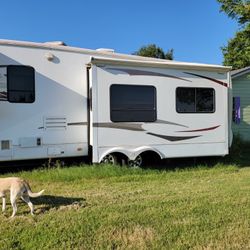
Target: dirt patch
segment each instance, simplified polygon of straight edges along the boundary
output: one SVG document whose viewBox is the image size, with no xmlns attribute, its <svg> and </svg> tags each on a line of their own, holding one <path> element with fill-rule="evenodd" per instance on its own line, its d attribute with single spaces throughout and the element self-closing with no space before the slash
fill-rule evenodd
<svg viewBox="0 0 250 250">
<path fill-rule="evenodd" d="M 86 206 L 87 205 L 81 202 L 77 202 L 77 201 L 69 205 L 62 205 L 57 208 L 57 210 L 61 211 L 62 210 L 78 210 Z"/>
<path fill-rule="evenodd" d="M 48 207 L 46 206 L 37 208 L 35 212 L 36 214 L 40 214 L 45 213 L 49 211 L 57 211 L 55 210 L 59 211 L 72 210 L 78 210 L 83 208 L 87 206 L 88 205 L 84 202 L 80 202 L 76 201 L 72 203 L 73 204 L 62 205 L 52 207 Z"/>
<path fill-rule="evenodd" d="M 152 246 L 152 242 L 155 234 L 153 229 L 148 227 L 136 226 L 131 229 L 123 228 L 125 229 L 117 229 L 112 232 L 111 233 L 110 237 L 112 244 L 112 246 L 116 249 L 148 249 Z"/>
</svg>

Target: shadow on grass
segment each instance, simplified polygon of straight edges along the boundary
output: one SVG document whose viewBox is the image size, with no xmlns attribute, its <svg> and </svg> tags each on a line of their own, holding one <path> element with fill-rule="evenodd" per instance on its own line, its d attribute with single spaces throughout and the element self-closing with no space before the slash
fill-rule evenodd
<svg viewBox="0 0 250 250">
<path fill-rule="evenodd" d="M 210 157 L 198 157 L 180 158 L 166 159 L 156 162 L 158 163 L 143 166 L 143 168 L 148 169 L 166 170 L 170 170 L 170 171 L 179 169 L 182 170 L 195 168 L 200 167 L 212 168 L 219 165 L 235 165 L 240 168 L 249 167 L 250 167 L 250 144 L 249 147 L 245 148 L 240 154 L 234 154 L 232 153 L 226 156 Z"/>
<path fill-rule="evenodd" d="M 145 166 L 144 168 L 149 169 L 168 170 L 185 169 L 189 169 L 203 166 L 207 168 L 212 168 L 218 165 L 235 165 L 239 167 L 239 168 L 250 167 L 250 143 L 243 140 L 236 134 L 234 137 L 233 143 L 229 151 L 229 154 L 225 156 L 211 157 L 198 157 L 180 158 L 166 159 L 159 161 L 150 164 Z"/>
<path fill-rule="evenodd" d="M 167 170 L 171 170 L 169 171 L 180 169 L 186 170 L 184 169 L 190 169 L 203 166 L 206 167 L 211 167 L 211 168 L 218 164 L 223 162 L 223 161 L 222 157 L 195 157 L 197 158 L 191 157 L 187 157 L 189 158 L 178 158 L 166 159 L 160 160 L 154 163 L 148 164 L 146 164 L 143 168 L 148 169 Z"/>
<path fill-rule="evenodd" d="M 43 211 L 56 210 L 70 209 L 74 209 L 76 210 L 87 206 L 87 203 L 85 198 L 77 197 L 68 197 L 58 196 L 48 195 L 44 195 L 42 196 L 31 200 L 34 205 L 43 205 L 42 208 L 39 208 Z"/>
<path fill-rule="evenodd" d="M 16 161 L 0 162 L 0 174 L 15 173 L 21 172 L 24 171 L 28 171 L 40 168 L 47 169 L 54 168 L 60 165 L 60 167 L 69 166 L 78 166 L 84 164 L 89 164 L 88 158 L 84 157 L 71 157 L 69 158 L 63 158 L 43 159 L 36 159 L 28 160 Z"/>
<path fill-rule="evenodd" d="M 223 160 L 224 163 L 229 164 L 234 164 L 242 168 L 245 167 L 249 167 L 250 165 L 250 143 L 246 141 L 242 140 L 242 139 L 240 136 L 236 135 L 234 137 L 233 143 L 229 151 L 229 155 L 226 156 Z"/>
</svg>

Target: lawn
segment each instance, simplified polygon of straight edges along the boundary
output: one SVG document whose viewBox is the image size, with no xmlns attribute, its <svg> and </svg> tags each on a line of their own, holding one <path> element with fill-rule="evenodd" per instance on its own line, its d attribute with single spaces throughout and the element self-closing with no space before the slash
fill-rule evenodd
<svg viewBox="0 0 250 250">
<path fill-rule="evenodd" d="M 44 196 L 34 199 L 36 216 L 32 217 L 29 213 L 29 207 L 21 201 L 18 202 L 18 212 L 16 218 L 10 219 L 11 207 L 8 201 L 6 214 L 0 214 L 0 249 L 189 249 L 250 249 L 250 168 L 217 163 L 213 166 L 198 166 L 190 168 L 167 170 L 145 169 L 133 169 L 109 165 L 89 166 L 85 165 L 66 168 L 41 169 L 21 172 L 14 174 L 28 180 L 34 192 L 46 189 Z"/>
</svg>

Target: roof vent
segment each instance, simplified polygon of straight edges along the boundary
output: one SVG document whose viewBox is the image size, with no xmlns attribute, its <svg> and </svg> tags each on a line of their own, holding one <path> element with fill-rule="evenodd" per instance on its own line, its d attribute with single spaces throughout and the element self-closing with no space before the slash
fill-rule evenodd
<svg viewBox="0 0 250 250">
<path fill-rule="evenodd" d="M 67 46 L 66 43 L 65 43 L 62 41 L 51 41 L 50 42 L 46 42 L 44 43 L 48 45 L 61 46 Z"/>
<path fill-rule="evenodd" d="M 114 49 L 106 48 L 98 48 L 100 49 L 96 49 L 96 51 L 106 53 L 115 53 L 115 50 Z"/>
</svg>

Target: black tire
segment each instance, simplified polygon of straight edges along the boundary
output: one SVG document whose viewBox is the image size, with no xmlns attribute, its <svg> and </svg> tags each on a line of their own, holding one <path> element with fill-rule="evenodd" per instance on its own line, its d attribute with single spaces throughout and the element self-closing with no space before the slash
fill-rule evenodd
<svg viewBox="0 0 250 250">
<path fill-rule="evenodd" d="M 114 154 L 110 153 L 112 154 L 107 154 L 106 157 L 105 155 L 101 161 L 102 164 L 117 165 L 118 161 L 117 162 L 117 158 Z"/>
<path fill-rule="evenodd" d="M 138 168 L 142 167 L 143 163 L 143 159 L 141 155 L 139 155 L 134 159 L 136 160 L 128 160 L 128 166 L 132 168 Z"/>
</svg>

